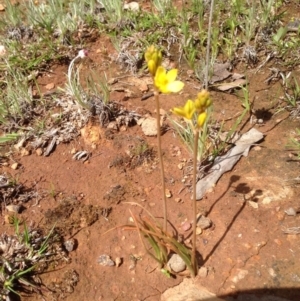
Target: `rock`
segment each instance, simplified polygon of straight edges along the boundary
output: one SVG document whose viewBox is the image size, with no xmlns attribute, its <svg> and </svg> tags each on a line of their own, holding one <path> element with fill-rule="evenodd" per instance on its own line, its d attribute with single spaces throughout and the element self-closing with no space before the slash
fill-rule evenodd
<svg viewBox="0 0 300 301">
<path fill-rule="evenodd" d="M 147 81 L 144 80 L 144 78 L 130 77 L 128 77 L 127 80 L 140 90 L 140 91 L 144 93 L 145 92 L 147 92 L 149 88 L 148 87 Z"/>
<path fill-rule="evenodd" d="M 182 170 L 185 165 L 185 163 L 179 163 L 178 165 L 178 169 Z"/>
<path fill-rule="evenodd" d="M 156 118 L 151 117 L 147 117 L 142 123 L 141 126 L 143 133 L 147 136 L 156 136 L 157 134 Z"/>
<path fill-rule="evenodd" d="M 99 126 L 87 124 L 84 128 L 83 127 L 80 131 L 82 137 L 86 145 L 91 145 L 95 144 L 95 145 L 99 144 L 101 139 L 100 130 Z"/>
<path fill-rule="evenodd" d="M 196 282 L 192 279 L 185 278 L 180 284 L 174 287 L 167 289 L 162 295 L 160 301 L 224 301 L 224 300 L 217 297 L 202 286 L 196 284 Z"/>
<path fill-rule="evenodd" d="M 183 201 L 182 200 L 181 198 L 175 198 L 175 202 L 179 203 Z"/>
<path fill-rule="evenodd" d="M 172 194 L 170 190 L 169 189 L 165 189 L 165 195 L 167 198 L 171 198 L 172 196 Z"/>
<path fill-rule="evenodd" d="M 170 269 L 176 273 L 178 273 L 184 271 L 186 269 L 186 265 L 181 257 L 177 254 L 172 254 L 168 262 L 167 261 L 167 265 Z"/>
<path fill-rule="evenodd" d="M 30 151 L 25 148 L 21 148 L 21 149 L 20 153 L 21 157 L 28 156 L 30 155 Z"/>
<path fill-rule="evenodd" d="M 139 3 L 134 1 L 132 1 L 132 2 L 124 4 L 123 8 L 125 9 L 123 10 L 130 10 L 135 12 L 139 11 Z"/>
<path fill-rule="evenodd" d="M 203 230 L 210 228 L 212 224 L 212 222 L 209 218 L 202 215 L 201 214 L 199 218 L 198 216 L 197 225 L 199 227 Z"/>
<path fill-rule="evenodd" d="M 11 165 L 11 169 L 15 170 L 18 169 L 19 165 L 16 161 L 15 163 L 14 163 Z"/>
<path fill-rule="evenodd" d="M 76 240 L 73 238 L 67 240 L 63 243 L 65 248 L 68 252 L 72 252 L 75 249 L 76 245 Z"/>
<path fill-rule="evenodd" d="M 8 210 L 10 212 L 19 213 L 21 209 L 21 206 L 19 205 L 9 205 L 5 207 L 7 211 Z"/>
<path fill-rule="evenodd" d="M 45 87 L 47 90 L 51 90 L 54 89 L 55 85 L 54 83 L 50 83 L 45 86 Z"/>
<path fill-rule="evenodd" d="M 196 229 L 196 235 L 201 235 L 203 231 L 202 228 L 197 226 Z"/>
<path fill-rule="evenodd" d="M 285 213 L 289 216 L 296 216 L 297 214 L 296 210 L 293 208 L 291 207 L 287 209 L 286 208 Z"/>
<path fill-rule="evenodd" d="M 186 231 L 190 230 L 191 226 L 191 223 L 190 223 L 186 221 L 182 223 L 181 226 L 182 230 L 185 231 Z"/>
<path fill-rule="evenodd" d="M 276 278 L 277 276 L 277 275 L 274 269 L 273 268 L 269 268 L 268 271 L 269 275 L 273 278 Z"/>
<path fill-rule="evenodd" d="M 103 254 L 104 255 L 100 255 L 98 259 L 98 263 L 103 266 L 110 266 L 110 267 L 115 265 L 115 262 L 112 260 L 111 259 L 109 255 Z"/>
<path fill-rule="evenodd" d="M 115 262 L 116 267 L 119 267 L 122 263 L 122 258 L 118 257 L 116 257 Z"/>
<path fill-rule="evenodd" d="M 36 153 L 38 156 L 42 156 L 43 152 L 42 148 L 38 148 L 37 150 L 36 148 Z"/>
<path fill-rule="evenodd" d="M 198 271 L 198 276 L 202 278 L 203 278 L 207 277 L 208 273 L 208 268 L 206 267 L 201 267 Z"/>
</svg>

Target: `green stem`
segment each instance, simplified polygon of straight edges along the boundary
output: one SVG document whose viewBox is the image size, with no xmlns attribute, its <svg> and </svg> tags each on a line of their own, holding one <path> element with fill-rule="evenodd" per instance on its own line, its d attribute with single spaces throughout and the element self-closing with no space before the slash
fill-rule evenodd
<svg viewBox="0 0 300 301">
<path fill-rule="evenodd" d="M 198 271 L 196 252 L 196 231 L 197 219 L 196 192 L 197 171 L 197 157 L 198 147 L 199 133 L 199 129 L 195 129 L 194 132 L 194 145 L 193 156 L 194 154 L 193 163 L 193 233 L 192 240 L 193 244 L 192 249 L 192 264 L 195 274 L 196 276 Z"/>
<path fill-rule="evenodd" d="M 211 33 L 213 17 L 213 14 L 214 0 L 211 0 L 210 13 L 209 18 L 208 33 L 206 51 L 206 64 L 205 77 L 205 81 L 204 86 L 207 91 L 208 89 L 209 74 L 210 64 L 209 60 L 210 54 L 211 34 Z"/>
<path fill-rule="evenodd" d="M 165 191 L 165 181 L 164 168 L 162 155 L 161 142 L 161 135 L 160 116 L 160 108 L 159 97 L 159 93 L 156 88 L 154 91 L 154 95 L 156 104 L 157 122 L 157 135 L 158 151 L 158 155 L 160 166 L 161 182 L 162 186 L 163 202 L 163 219 L 164 217 L 163 225 L 163 229 L 165 233 L 167 229 L 167 205 Z"/>
</svg>

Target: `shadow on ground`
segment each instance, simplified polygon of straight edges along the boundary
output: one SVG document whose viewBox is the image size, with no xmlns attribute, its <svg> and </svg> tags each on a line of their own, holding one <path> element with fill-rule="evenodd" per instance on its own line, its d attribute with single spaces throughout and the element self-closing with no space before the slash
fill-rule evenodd
<svg viewBox="0 0 300 301">
<path fill-rule="evenodd" d="M 273 288 L 271 289 L 256 289 L 238 292 L 235 295 L 219 296 L 219 299 L 215 298 L 199 299 L 199 301 L 214 301 L 218 300 L 235 301 L 295 301 L 300 300 L 300 288 L 283 288 L 279 289 Z"/>
</svg>

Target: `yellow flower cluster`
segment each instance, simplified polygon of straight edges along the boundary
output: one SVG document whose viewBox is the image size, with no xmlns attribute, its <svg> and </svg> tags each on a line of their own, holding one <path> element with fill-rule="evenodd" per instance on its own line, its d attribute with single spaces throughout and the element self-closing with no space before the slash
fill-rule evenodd
<svg viewBox="0 0 300 301">
<path fill-rule="evenodd" d="M 162 61 L 162 52 L 152 45 L 147 50 L 145 54 L 145 58 L 149 71 L 153 77 L 155 88 L 162 93 L 167 94 L 172 92 L 176 93 L 182 90 L 184 86 L 183 82 L 176 80 L 178 73 L 178 69 L 172 69 L 168 71 L 161 65 Z M 197 96 L 196 100 L 193 101 L 189 99 L 183 107 L 177 107 L 173 108 L 172 112 L 177 115 L 182 117 L 188 120 L 192 120 L 196 112 L 197 116 L 197 121 L 196 128 L 201 128 L 204 124 L 207 118 L 207 108 L 211 106 L 212 102 L 209 92 L 203 89 Z"/>
<path fill-rule="evenodd" d="M 193 101 L 189 99 L 183 107 L 177 107 L 173 108 L 172 112 L 175 114 L 188 120 L 192 120 L 195 113 L 197 114 L 197 128 L 201 128 L 204 124 L 207 118 L 207 113 L 206 111 L 209 106 L 211 106 L 212 102 L 209 92 L 205 90 L 202 90 L 197 96 L 197 100 Z"/>
<path fill-rule="evenodd" d="M 176 80 L 177 75 L 179 70 L 175 69 L 172 69 L 168 71 L 163 67 L 161 66 L 162 60 L 162 53 L 156 47 L 152 45 L 147 50 L 145 54 L 145 58 L 149 71 L 154 79 L 154 84 L 157 89 L 162 93 L 167 94 L 173 92 L 175 93 L 181 91 L 184 86 L 183 82 Z"/>
</svg>

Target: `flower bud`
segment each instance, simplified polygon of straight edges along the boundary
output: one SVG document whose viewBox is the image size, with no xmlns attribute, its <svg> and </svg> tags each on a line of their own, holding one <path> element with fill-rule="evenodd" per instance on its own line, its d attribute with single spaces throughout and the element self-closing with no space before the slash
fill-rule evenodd
<svg viewBox="0 0 300 301">
<path fill-rule="evenodd" d="M 202 90 L 202 91 L 198 93 L 197 98 L 195 101 L 195 106 L 198 112 L 202 112 L 209 107 L 212 103 L 209 92 L 206 90 Z"/>
<path fill-rule="evenodd" d="M 156 72 L 157 68 L 154 60 L 149 60 L 147 64 L 148 66 L 149 72 L 154 76 Z"/>
<path fill-rule="evenodd" d="M 162 53 L 153 45 L 149 47 L 145 53 L 145 59 L 147 63 L 150 73 L 154 76 L 156 73 L 157 68 L 161 65 L 162 59 Z"/>
<path fill-rule="evenodd" d="M 202 112 L 201 115 L 200 113 L 197 119 L 197 124 L 198 128 L 201 128 L 204 124 L 206 120 L 207 116 L 207 113 L 206 112 Z"/>
</svg>

